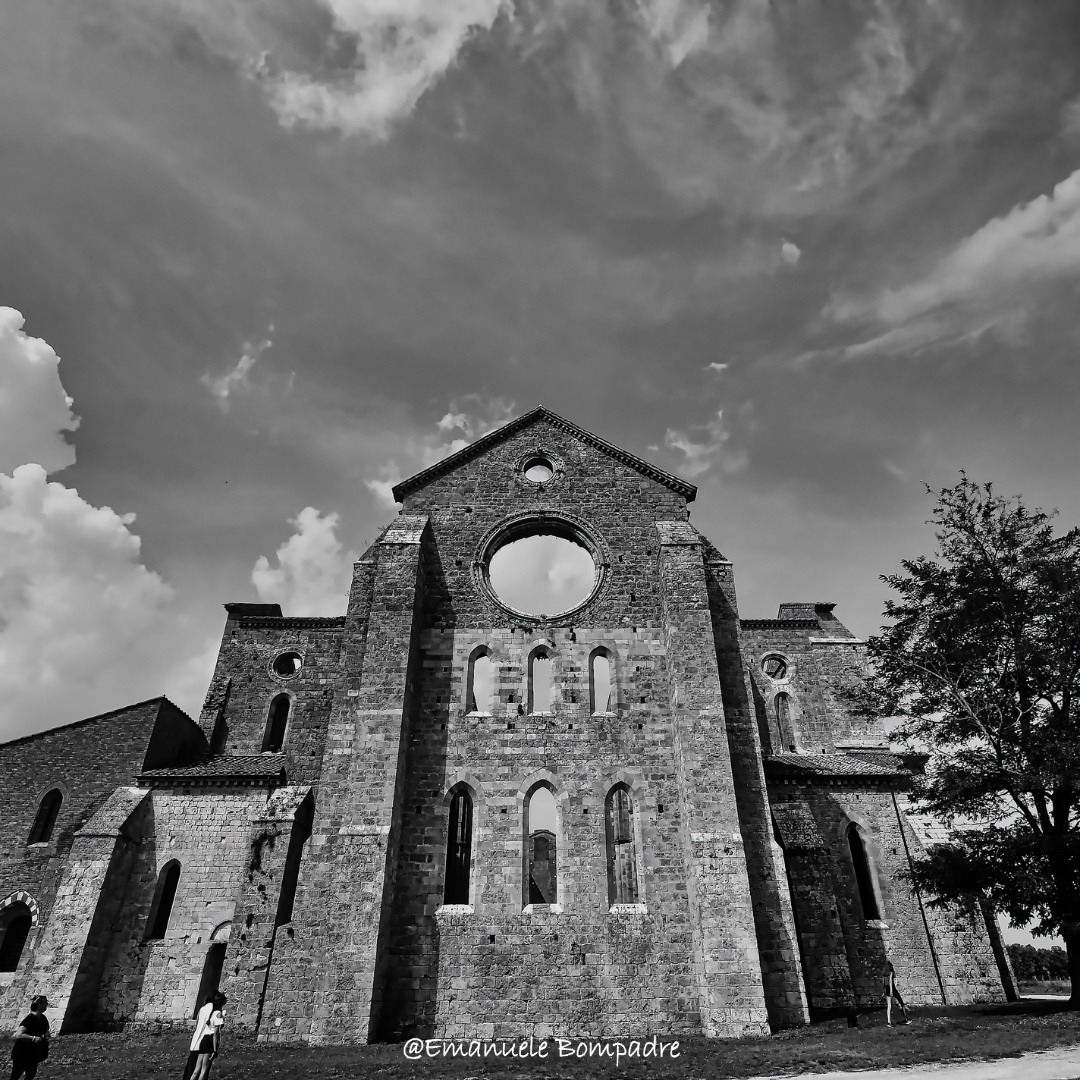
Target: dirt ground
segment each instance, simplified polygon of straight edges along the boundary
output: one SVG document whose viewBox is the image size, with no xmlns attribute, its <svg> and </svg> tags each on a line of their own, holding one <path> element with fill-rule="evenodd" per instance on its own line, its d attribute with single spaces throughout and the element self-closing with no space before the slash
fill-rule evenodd
<svg viewBox="0 0 1080 1080">
<path fill-rule="evenodd" d="M 914 1009 L 910 1026 L 888 1028 L 881 1012 L 864 1015 L 854 1030 L 840 1020 L 784 1032 L 764 1038 L 733 1040 L 694 1039 L 679 1046 L 679 1057 L 623 1057 L 616 1064 L 613 1044 L 604 1056 L 566 1057 L 552 1040 L 545 1057 L 452 1056 L 421 1054 L 417 1060 L 407 1060 L 402 1044 L 343 1047 L 270 1046 L 226 1035 L 213 1070 L 214 1080 L 354 1080 L 407 1080 L 487 1078 L 494 1080 L 545 1080 L 549 1077 L 584 1078 L 610 1074 L 664 1080 L 707 1080 L 905 1068 L 879 1080 L 922 1075 L 909 1069 L 914 1065 L 978 1061 L 984 1064 L 958 1073 L 956 1080 L 1059 1080 L 1080 1076 L 1080 1013 L 1067 1011 L 1061 1001 L 1026 1001 L 1012 1006 L 981 1006 L 944 1010 Z M 180 1077 L 190 1036 L 182 1031 L 155 1032 L 128 1030 L 123 1033 L 72 1035 L 56 1037 L 50 1057 L 39 1071 L 39 1080 L 132 1080 L 150 1077 Z M 1072 1046 L 1071 1056 L 1059 1053 L 1050 1072 L 1035 1070 L 1039 1057 L 1019 1059 L 1015 1055 Z M 990 1072 L 989 1060 L 1008 1057 L 1005 1073 Z M 574 1053 L 591 1045 L 585 1040 L 571 1040 Z M 931 1072 L 945 1080 L 952 1070 Z"/>
</svg>

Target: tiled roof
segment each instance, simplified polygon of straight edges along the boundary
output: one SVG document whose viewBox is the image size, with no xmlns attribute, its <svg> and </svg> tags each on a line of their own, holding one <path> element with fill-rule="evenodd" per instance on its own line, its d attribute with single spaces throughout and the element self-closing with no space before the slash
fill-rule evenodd
<svg viewBox="0 0 1080 1080">
<path fill-rule="evenodd" d="M 194 764 L 146 770 L 137 777 L 140 784 L 151 785 L 169 783 L 191 784 L 258 783 L 278 779 L 284 784 L 286 772 L 286 758 L 284 754 L 274 753 L 251 755 L 229 754 L 213 757 Z"/>
<path fill-rule="evenodd" d="M 785 754 L 765 758 L 766 771 L 771 775 L 813 777 L 905 777 L 910 775 L 900 759 L 891 754 L 874 755 L 878 760 L 869 761 L 864 758 L 841 753 L 823 754 Z"/>
</svg>

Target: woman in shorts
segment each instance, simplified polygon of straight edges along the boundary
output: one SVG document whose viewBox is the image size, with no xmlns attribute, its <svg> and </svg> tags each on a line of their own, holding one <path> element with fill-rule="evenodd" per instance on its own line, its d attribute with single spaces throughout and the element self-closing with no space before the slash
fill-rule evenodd
<svg viewBox="0 0 1080 1080">
<path fill-rule="evenodd" d="M 197 1017 L 195 1030 L 190 1045 L 190 1052 L 185 1076 L 190 1076 L 192 1080 L 209 1080 L 212 1063 L 218 1052 L 221 1028 L 224 1022 L 224 1018 L 222 1010 L 227 1001 L 225 995 L 216 992 L 200 1009 Z"/>
</svg>

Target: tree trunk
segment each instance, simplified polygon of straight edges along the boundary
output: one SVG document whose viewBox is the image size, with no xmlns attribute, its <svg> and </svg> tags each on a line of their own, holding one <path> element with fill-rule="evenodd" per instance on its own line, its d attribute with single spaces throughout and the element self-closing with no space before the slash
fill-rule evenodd
<svg viewBox="0 0 1080 1080">
<path fill-rule="evenodd" d="M 1062 923 L 1062 936 L 1065 942 L 1068 960 L 1068 967 L 1071 984 L 1070 1008 L 1080 1010 L 1080 921 Z"/>
</svg>

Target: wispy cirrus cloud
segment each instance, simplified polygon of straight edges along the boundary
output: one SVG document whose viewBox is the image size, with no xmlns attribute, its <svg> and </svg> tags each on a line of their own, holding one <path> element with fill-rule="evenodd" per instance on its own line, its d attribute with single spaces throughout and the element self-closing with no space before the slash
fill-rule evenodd
<svg viewBox="0 0 1080 1080">
<path fill-rule="evenodd" d="M 746 452 L 730 448 L 731 433 L 723 418 L 723 410 L 719 410 L 711 420 L 685 430 L 669 429 L 665 432 L 664 447 L 683 455 L 683 461 L 679 471 L 692 478 L 718 465 L 726 473 L 736 473 L 746 466 L 748 459 Z"/>
<path fill-rule="evenodd" d="M 257 343 L 247 342 L 243 344 L 242 354 L 233 367 L 219 376 L 212 376 L 208 373 L 202 374 L 200 381 L 210 392 L 221 411 L 227 414 L 230 410 L 233 398 L 249 392 L 251 388 L 250 373 L 262 355 L 272 347 L 272 340 L 269 336 Z M 268 334 L 272 334 L 274 328 L 272 323 L 268 330 Z"/>
<path fill-rule="evenodd" d="M 1026 323 L 1053 299 L 1053 285 L 1080 285 L 1080 169 L 1056 185 L 1050 194 L 1039 196 L 991 220 L 958 243 L 917 280 L 867 295 L 848 293 L 833 298 L 823 314 L 827 322 L 869 333 L 863 340 L 844 346 L 840 354 L 847 359 L 920 351 L 932 346 L 958 343 L 992 333 L 1013 341 L 1023 336 Z"/>
<path fill-rule="evenodd" d="M 392 493 L 393 486 L 411 473 L 421 470 L 464 448 L 476 439 L 508 422 L 514 415 L 514 403 L 498 397 L 469 394 L 452 400 L 445 414 L 437 421 L 434 431 L 408 436 L 399 451 L 377 469 L 376 474 L 365 480 L 365 484 L 383 508 L 392 508 L 397 505 Z"/>
</svg>

